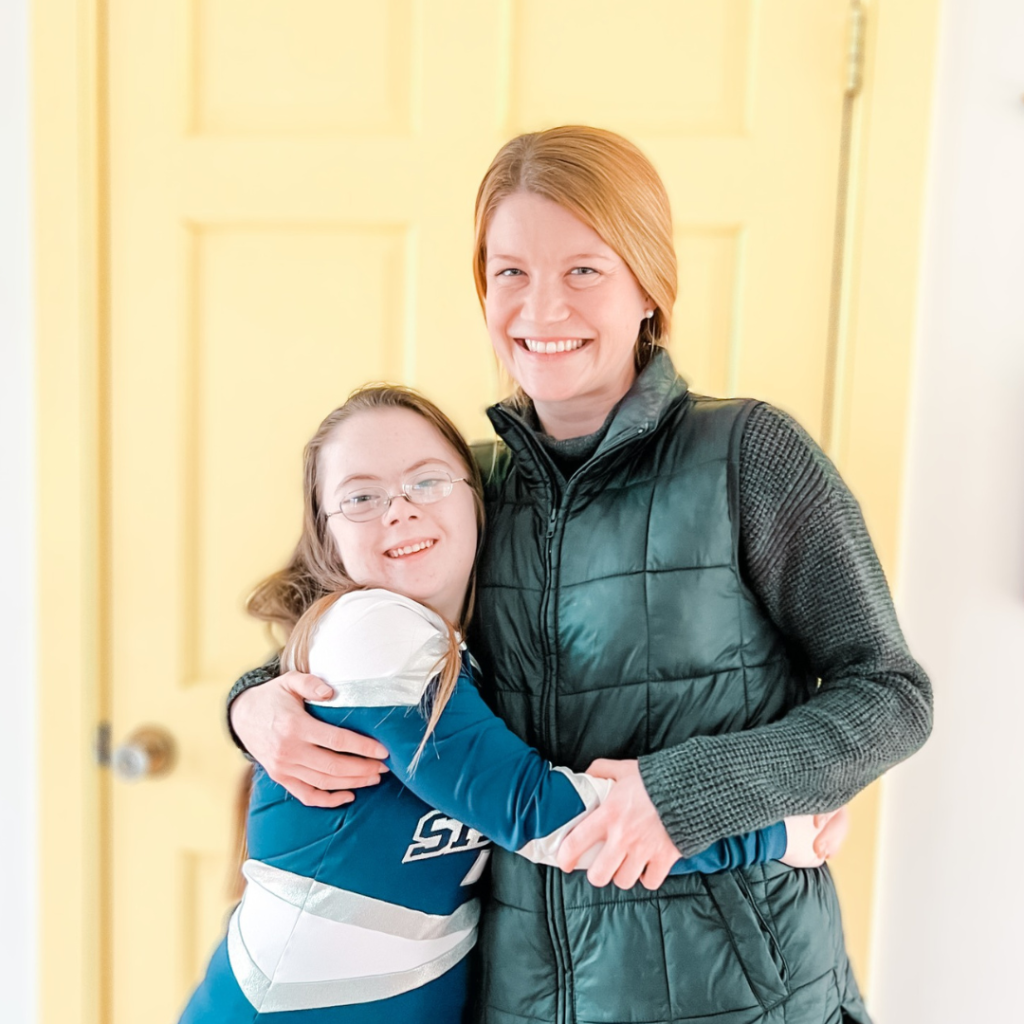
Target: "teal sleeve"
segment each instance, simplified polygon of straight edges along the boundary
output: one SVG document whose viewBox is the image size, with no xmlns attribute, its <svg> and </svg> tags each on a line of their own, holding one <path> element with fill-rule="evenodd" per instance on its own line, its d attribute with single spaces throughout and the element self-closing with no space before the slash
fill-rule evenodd
<svg viewBox="0 0 1024 1024">
<path fill-rule="evenodd" d="M 676 862 L 670 874 L 684 874 L 695 873 L 708 874 L 735 869 L 782 858 L 785 854 L 787 845 L 787 833 L 785 823 L 779 822 L 765 828 L 717 841 L 700 853 Z"/>
<path fill-rule="evenodd" d="M 416 754 L 426 728 L 419 707 L 380 707 L 334 708 L 310 706 L 310 711 L 319 718 L 373 736 L 390 751 L 386 762 L 399 780 L 425 802 L 477 830 L 505 849 L 518 851 L 531 841 L 550 835 L 584 810 L 584 802 L 570 777 L 553 768 L 539 753 L 514 735 L 483 701 L 474 684 L 463 674 L 417 762 Z M 672 874 L 719 872 L 776 858 L 785 852 L 785 826 L 781 824 L 717 842 L 696 856 L 675 863 Z"/>
</svg>

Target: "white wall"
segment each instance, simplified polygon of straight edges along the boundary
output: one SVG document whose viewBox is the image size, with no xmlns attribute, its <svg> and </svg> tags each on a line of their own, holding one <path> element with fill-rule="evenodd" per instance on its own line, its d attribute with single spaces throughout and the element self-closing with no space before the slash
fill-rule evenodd
<svg viewBox="0 0 1024 1024">
<path fill-rule="evenodd" d="M 1024 848 L 1024 311 L 1024 5 L 1018 0 L 945 0 L 937 98 L 899 599 L 901 617 L 912 649 L 932 674 L 936 696 L 935 734 L 920 755 L 893 772 L 886 784 L 872 1005 L 879 1024 L 955 1024 L 1024 1021 L 1018 981 L 1024 959 L 1024 896 L 1018 859 Z"/>
<path fill-rule="evenodd" d="M 0 813 L 4 835 L 0 842 L 0 878 L 4 882 L 0 917 L 0 1014 L 5 1022 L 29 1022 L 35 1019 L 35 800 L 34 539 L 33 414 L 28 106 L 28 0 L 0 0 L 0 582 L 0 621 L 3 625 L 2 722 L 0 733 Z"/>
</svg>

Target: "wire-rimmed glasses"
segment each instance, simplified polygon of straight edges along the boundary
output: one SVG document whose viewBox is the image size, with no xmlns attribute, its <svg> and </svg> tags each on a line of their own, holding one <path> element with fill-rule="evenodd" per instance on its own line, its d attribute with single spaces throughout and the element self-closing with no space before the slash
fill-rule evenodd
<svg viewBox="0 0 1024 1024">
<path fill-rule="evenodd" d="M 403 482 L 399 494 L 391 495 L 385 488 L 371 485 L 360 485 L 342 496 L 339 507 L 326 514 L 327 519 L 339 513 L 352 522 L 367 522 L 383 516 L 395 498 L 404 497 L 414 505 L 425 505 L 437 502 L 450 495 L 455 483 L 466 482 L 466 478 L 453 479 L 447 471 L 429 470 L 418 474 Z"/>
</svg>

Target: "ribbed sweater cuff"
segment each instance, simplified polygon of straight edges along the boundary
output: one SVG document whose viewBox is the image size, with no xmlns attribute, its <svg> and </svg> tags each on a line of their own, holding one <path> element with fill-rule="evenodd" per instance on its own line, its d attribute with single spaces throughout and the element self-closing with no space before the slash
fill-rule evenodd
<svg viewBox="0 0 1024 1024">
<path fill-rule="evenodd" d="M 780 817 L 767 806 L 765 801 L 729 756 L 721 757 L 717 745 L 707 743 L 708 737 L 695 737 L 683 744 L 640 757 L 639 766 L 641 777 L 670 837 L 684 858 L 698 854 L 714 842 L 728 835 L 739 834 L 774 823 Z M 701 784 L 701 780 L 713 780 L 711 784 Z"/>
<path fill-rule="evenodd" d="M 232 740 L 249 761 L 254 761 L 235 731 L 232 724 L 230 712 L 234 700 L 243 692 L 254 686 L 261 685 L 279 676 L 281 672 L 278 657 L 274 656 L 263 665 L 249 671 L 239 678 L 230 689 L 226 703 L 226 717 L 227 727 Z"/>
<path fill-rule="evenodd" d="M 684 858 L 689 858 L 701 852 L 714 841 L 713 837 L 703 842 L 695 833 L 695 823 L 689 820 L 683 809 L 681 795 L 687 786 L 692 786 L 695 776 L 688 773 L 684 764 L 685 758 L 680 756 L 680 748 L 676 747 L 639 757 L 639 769 L 643 783 L 670 837 Z"/>
</svg>

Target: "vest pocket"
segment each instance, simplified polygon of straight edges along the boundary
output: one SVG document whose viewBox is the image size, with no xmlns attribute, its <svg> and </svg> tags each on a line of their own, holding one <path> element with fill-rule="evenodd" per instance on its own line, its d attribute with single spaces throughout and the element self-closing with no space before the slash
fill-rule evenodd
<svg viewBox="0 0 1024 1024">
<path fill-rule="evenodd" d="M 782 1001 L 789 995 L 788 980 L 788 968 L 777 939 L 758 909 L 748 890 L 737 872 L 725 872 L 700 877 L 721 918 L 748 983 L 759 1004 L 767 1009 Z"/>
</svg>

